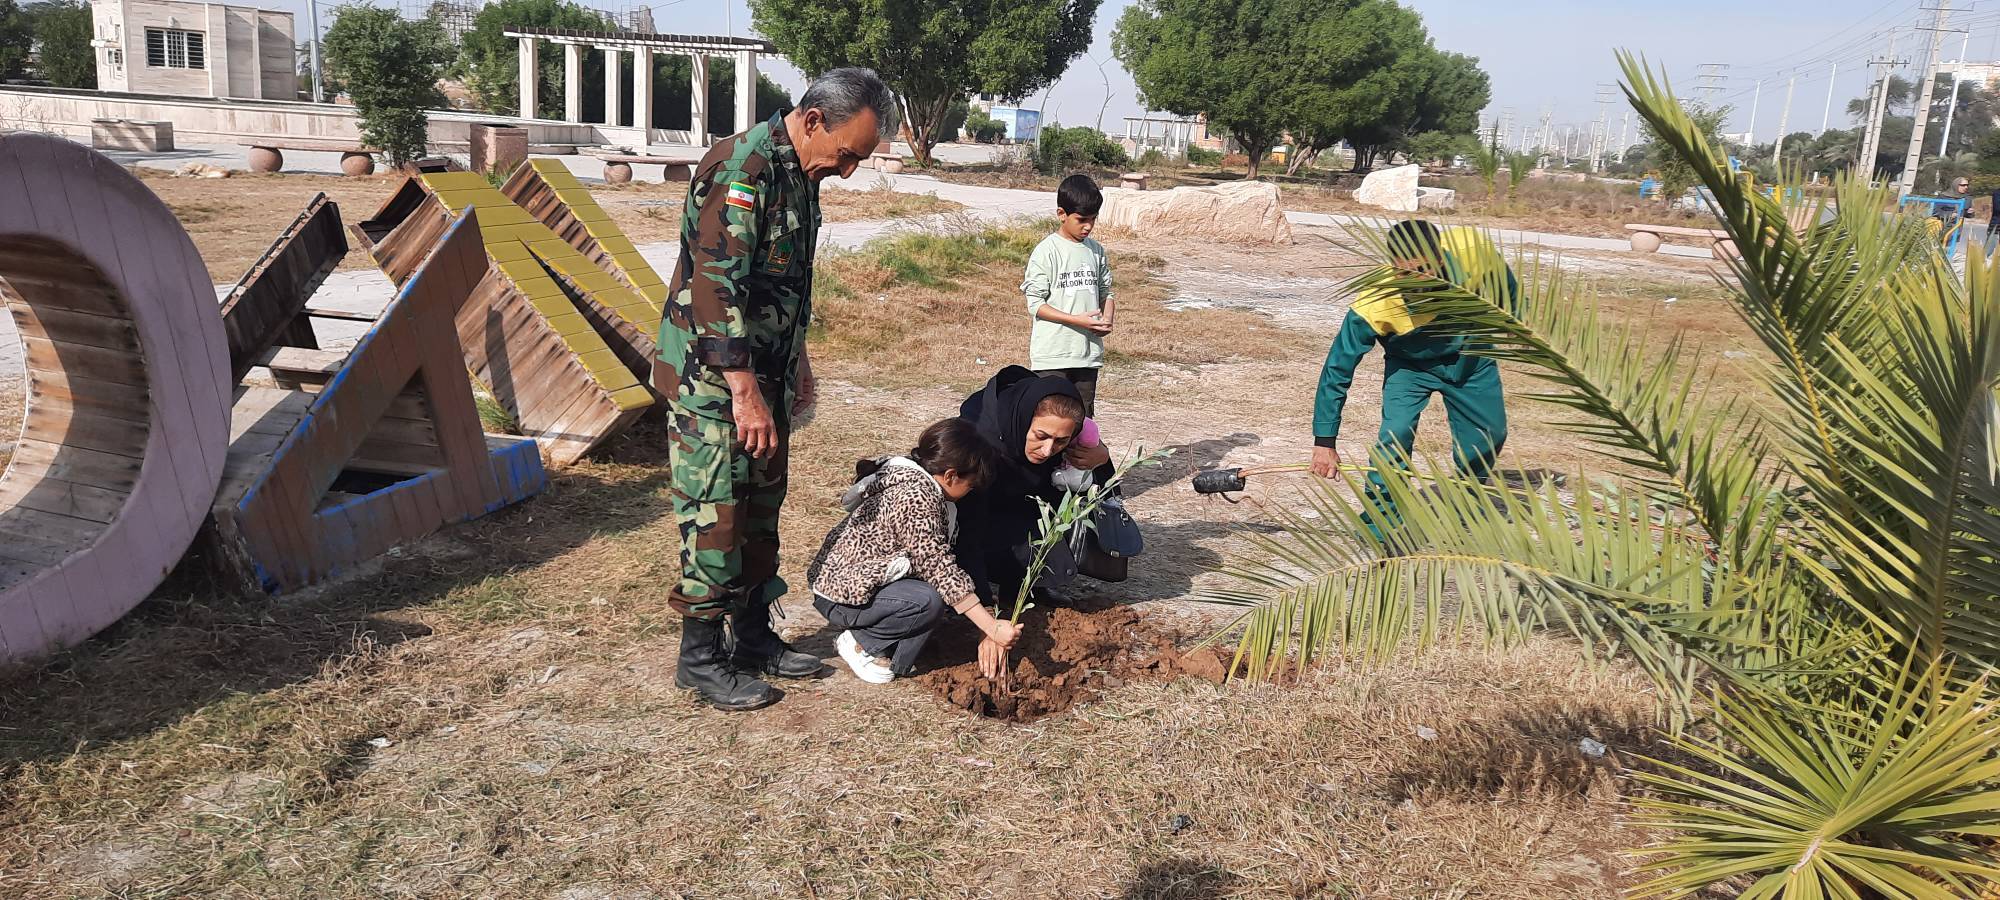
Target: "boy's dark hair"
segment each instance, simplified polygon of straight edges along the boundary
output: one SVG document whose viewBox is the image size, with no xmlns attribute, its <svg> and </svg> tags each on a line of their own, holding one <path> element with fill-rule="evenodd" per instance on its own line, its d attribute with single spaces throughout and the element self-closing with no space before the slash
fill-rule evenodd
<svg viewBox="0 0 2000 900">
<path fill-rule="evenodd" d="M 974 423 L 960 418 L 948 418 L 926 427 L 908 457 L 934 476 L 953 469 L 976 489 L 988 483 L 999 462 L 998 453 L 989 442 L 982 437 Z"/>
<path fill-rule="evenodd" d="M 1098 215 L 1103 201 L 1102 193 L 1093 179 L 1083 174 L 1071 174 L 1060 183 L 1057 192 L 1058 209 L 1064 213 L 1093 217 Z"/>
<path fill-rule="evenodd" d="M 1400 259 L 1418 259 L 1433 260 L 1441 258 L 1440 233 L 1436 226 L 1424 219 L 1411 219 L 1397 223 L 1388 230 L 1387 240 L 1392 257 Z"/>
</svg>

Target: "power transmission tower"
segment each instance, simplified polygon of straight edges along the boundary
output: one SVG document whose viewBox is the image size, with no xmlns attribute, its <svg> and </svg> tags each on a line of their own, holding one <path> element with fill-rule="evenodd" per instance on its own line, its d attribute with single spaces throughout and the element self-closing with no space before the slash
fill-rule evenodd
<svg viewBox="0 0 2000 900">
<path fill-rule="evenodd" d="M 1552 109 L 1545 106 L 1541 115 L 1541 135 L 1539 144 L 1536 150 L 1545 151 L 1551 147 L 1552 131 Z"/>
<path fill-rule="evenodd" d="M 1728 64 L 1716 63 L 1698 65 L 1697 84 L 1693 91 L 1704 106 L 1712 106 L 1726 88 Z"/>
<path fill-rule="evenodd" d="M 1624 114 L 1624 121 L 1622 126 L 1618 152 L 1618 160 L 1619 164 L 1624 164 L 1626 154 L 1631 144 L 1629 139 L 1632 111 L 1628 106 Z"/>
<path fill-rule="evenodd" d="M 1593 128 L 1592 144 L 1591 149 L 1589 171 L 1596 174 L 1601 167 L 1604 146 L 1608 137 L 1608 112 L 1614 86 L 1606 83 L 1599 83 L 1596 101 L 1600 108 L 1600 114 Z"/>
<path fill-rule="evenodd" d="M 1936 72 L 1940 61 L 1941 40 L 1950 5 L 1948 0 L 1942 0 L 1935 8 L 1933 25 L 1926 29 L 1930 35 L 1926 64 L 1923 70 L 1919 98 L 1914 113 L 1915 119 L 1904 169 L 1898 183 L 1898 197 L 1907 196 L 1913 188 L 1921 158 L 1930 105 L 1934 92 Z"/>
</svg>

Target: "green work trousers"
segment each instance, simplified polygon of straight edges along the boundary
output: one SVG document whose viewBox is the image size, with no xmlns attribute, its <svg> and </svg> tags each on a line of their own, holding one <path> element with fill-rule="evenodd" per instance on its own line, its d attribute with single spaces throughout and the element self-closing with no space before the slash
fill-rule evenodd
<svg viewBox="0 0 2000 900">
<path fill-rule="evenodd" d="M 670 457 L 673 508 L 680 533 L 681 575 L 668 600 L 675 611 L 694 618 L 717 618 L 747 602 L 772 603 L 785 594 L 788 585 L 778 575 L 780 512 L 787 492 L 789 421 L 779 419 L 779 448 L 770 458 L 754 459 L 738 445 L 735 426 L 726 410 L 690 409 L 688 404 L 673 403 Z"/>
<path fill-rule="evenodd" d="M 1459 353 L 1448 361 L 1415 363 L 1388 356 L 1382 393 L 1382 416 L 1377 449 L 1391 459 L 1408 459 L 1413 447 L 1419 420 L 1434 393 L 1442 397 L 1447 412 L 1455 463 L 1460 474 L 1486 479 L 1507 437 L 1504 396 L 1497 362 L 1488 358 Z M 1370 475 L 1379 496 L 1382 485 L 1380 476 Z"/>
</svg>

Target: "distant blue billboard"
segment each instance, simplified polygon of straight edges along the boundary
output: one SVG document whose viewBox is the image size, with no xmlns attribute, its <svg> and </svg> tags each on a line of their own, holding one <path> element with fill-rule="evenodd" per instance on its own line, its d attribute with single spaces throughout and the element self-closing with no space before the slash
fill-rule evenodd
<svg viewBox="0 0 2000 900">
<path fill-rule="evenodd" d="M 1005 138 L 1017 142 L 1032 142 L 1038 140 L 1040 129 L 1040 111 L 1010 107 L 995 106 L 989 111 L 989 116 L 1006 127 Z"/>
</svg>

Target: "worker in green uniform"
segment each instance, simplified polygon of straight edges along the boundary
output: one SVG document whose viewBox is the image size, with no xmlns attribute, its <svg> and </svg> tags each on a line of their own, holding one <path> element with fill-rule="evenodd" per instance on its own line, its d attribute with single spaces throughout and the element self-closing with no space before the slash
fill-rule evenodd
<svg viewBox="0 0 2000 900">
<path fill-rule="evenodd" d="M 1413 448 L 1417 424 L 1433 393 L 1441 396 L 1448 414 L 1455 461 L 1460 474 L 1484 479 L 1507 438 L 1506 414 L 1498 364 L 1493 359 L 1467 353 L 1467 338 L 1424 331 L 1429 315 L 1412 315 L 1401 292 L 1374 287 L 1364 289 L 1351 306 L 1325 360 L 1315 400 L 1312 473 L 1331 478 L 1342 461 L 1336 443 L 1345 404 L 1358 362 L 1378 343 L 1383 349 L 1385 371 L 1382 392 L 1382 417 L 1376 445 L 1390 460 L 1406 459 Z M 1497 250 L 1475 229 L 1459 227 L 1442 233 L 1427 220 L 1408 220 L 1391 227 L 1388 238 L 1392 266 L 1404 272 L 1421 273 L 1466 286 L 1490 301 L 1511 304 L 1519 286 Z M 1381 476 L 1370 473 L 1375 502 L 1386 504 Z"/>
<path fill-rule="evenodd" d="M 893 130 L 893 94 L 872 70 L 842 67 L 822 75 L 807 88 L 797 107 L 712 146 L 693 174 L 684 208 L 679 254 L 659 335 L 653 385 L 669 401 L 672 500 L 680 534 L 680 577 L 670 592 L 670 605 L 685 618 L 675 683 L 722 710 L 751 710 L 773 703 L 777 693 L 758 676 L 811 677 L 822 671 L 819 659 L 793 650 L 771 629 L 770 608 L 788 589 L 778 574 L 779 516 L 786 492 L 789 439 L 795 418 L 814 402 L 813 380 L 805 346 L 816 241 L 821 222 L 818 183 L 829 176 L 849 176 Z"/>
</svg>

